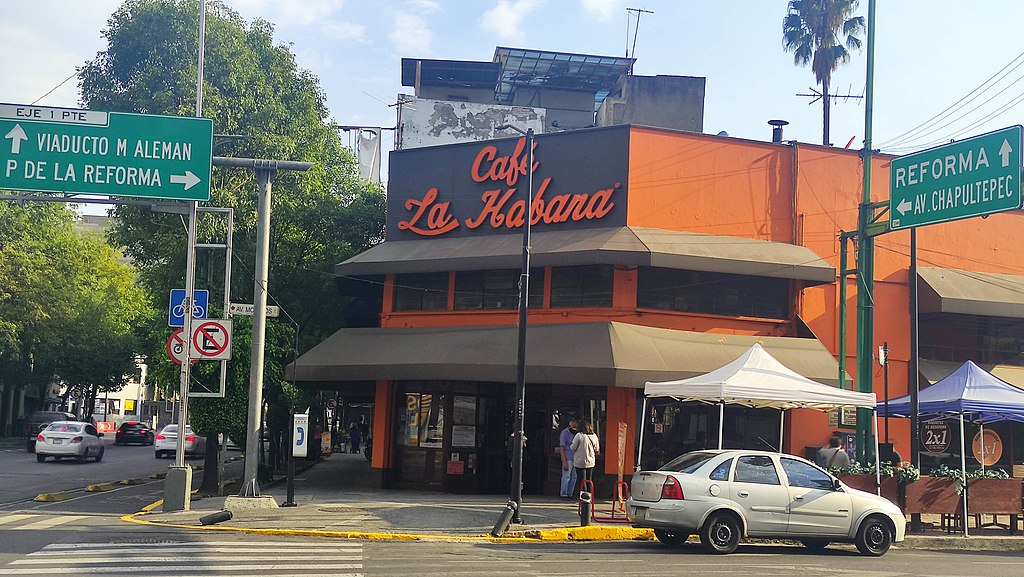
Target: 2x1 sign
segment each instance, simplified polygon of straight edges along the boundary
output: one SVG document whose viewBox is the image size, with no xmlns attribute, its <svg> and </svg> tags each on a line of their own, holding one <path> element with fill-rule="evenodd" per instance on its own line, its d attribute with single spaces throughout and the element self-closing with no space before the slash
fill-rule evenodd
<svg viewBox="0 0 1024 577">
<path fill-rule="evenodd" d="M 131 114 L 11 104 L 0 104 L 0 185 L 0 189 L 61 193 L 77 193 L 184 200 L 209 200 L 212 159 L 213 124 L 211 119 Z"/>
<path fill-rule="evenodd" d="M 1017 125 L 892 160 L 890 179 L 890 228 L 894 230 L 909 228 L 1017 209 L 1021 207 L 1021 139 L 1022 127 Z"/>
</svg>

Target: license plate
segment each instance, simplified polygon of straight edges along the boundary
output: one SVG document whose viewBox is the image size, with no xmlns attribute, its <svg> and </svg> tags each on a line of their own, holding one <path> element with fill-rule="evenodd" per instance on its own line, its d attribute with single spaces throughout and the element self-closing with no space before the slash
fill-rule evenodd
<svg viewBox="0 0 1024 577">
<path fill-rule="evenodd" d="M 57 445 L 62 444 L 64 440 L 60 439 L 52 439 L 52 444 Z"/>
</svg>

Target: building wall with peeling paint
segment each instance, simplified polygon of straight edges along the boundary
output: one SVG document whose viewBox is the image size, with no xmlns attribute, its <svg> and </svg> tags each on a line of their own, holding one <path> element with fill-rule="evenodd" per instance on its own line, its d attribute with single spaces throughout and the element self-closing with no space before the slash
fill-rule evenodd
<svg viewBox="0 0 1024 577">
<path fill-rule="evenodd" d="M 495 132 L 494 127 L 503 124 L 512 124 L 524 130 L 531 128 L 538 134 L 545 132 L 547 110 L 543 108 L 520 106 L 509 106 L 445 100 L 435 100 L 403 96 L 404 102 L 399 112 L 398 134 L 396 140 L 396 149 L 405 149 L 491 139 L 512 136 L 513 132 L 509 130 Z"/>
</svg>

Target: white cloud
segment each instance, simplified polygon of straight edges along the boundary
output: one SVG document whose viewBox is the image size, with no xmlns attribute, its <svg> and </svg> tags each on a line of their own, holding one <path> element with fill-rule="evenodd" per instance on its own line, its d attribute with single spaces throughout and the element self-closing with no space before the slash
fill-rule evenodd
<svg viewBox="0 0 1024 577">
<path fill-rule="evenodd" d="M 407 0 L 406 5 L 415 10 L 423 12 L 431 12 L 439 10 L 441 7 L 440 2 L 433 0 Z"/>
<path fill-rule="evenodd" d="M 581 5 L 585 12 L 593 16 L 602 21 L 606 21 L 618 15 L 623 14 L 626 2 L 623 0 L 580 0 Z"/>
<path fill-rule="evenodd" d="M 259 17 L 282 27 L 307 25 L 328 19 L 342 8 L 343 0 L 228 0 L 228 4 L 248 20 Z"/>
<path fill-rule="evenodd" d="M 366 26 L 347 21 L 335 20 L 329 20 L 322 25 L 322 30 L 326 34 L 333 40 L 341 40 L 355 42 L 364 43 L 369 41 L 366 34 Z"/>
<path fill-rule="evenodd" d="M 522 24 L 524 19 L 541 4 L 539 0 L 498 0 L 497 4 L 482 15 L 480 21 L 480 26 L 486 31 L 494 33 L 503 40 L 520 40 L 523 36 Z"/>
<path fill-rule="evenodd" d="M 394 22 L 392 30 L 389 34 L 389 38 L 399 54 L 412 57 L 429 54 L 434 37 L 434 33 L 423 18 L 417 15 L 404 12 L 395 12 L 394 17 Z"/>
</svg>

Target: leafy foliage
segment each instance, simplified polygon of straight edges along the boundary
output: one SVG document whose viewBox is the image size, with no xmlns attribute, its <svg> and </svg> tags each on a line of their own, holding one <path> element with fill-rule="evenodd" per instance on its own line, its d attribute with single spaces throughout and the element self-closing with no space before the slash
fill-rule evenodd
<svg viewBox="0 0 1024 577">
<path fill-rule="evenodd" d="M 920 471 L 911 463 L 905 462 L 900 465 L 895 466 L 890 463 L 882 462 L 878 470 L 880 477 L 894 477 L 903 484 L 907 484 L 915 482 L 920 479 Z M 863 465 L 857 462 L 853 462 L 847 467 L 831 468 L 829 471 L 836 475 L 875 475 L 875 466 L 874 462 Z"/>
<path fill-rule="evenodd" d="M 965 482 L 963 472 L 960 468 L 952 467 L 945 465 L 941 465 L 937 468 L 932 470 L 928 475 L 932 477 L 942 477 L 952 479 L 956 481 L 957 489 L 957 494 L 963 494 Z M 992 468 L 968 470 L 966 475 L 967 479 L 978 478 L 1007 479 L 1009 476 L 1005 470 Z"/>
</svg>

